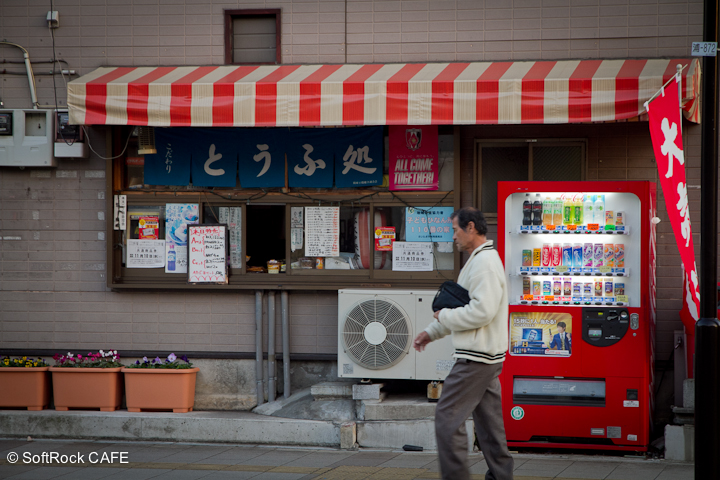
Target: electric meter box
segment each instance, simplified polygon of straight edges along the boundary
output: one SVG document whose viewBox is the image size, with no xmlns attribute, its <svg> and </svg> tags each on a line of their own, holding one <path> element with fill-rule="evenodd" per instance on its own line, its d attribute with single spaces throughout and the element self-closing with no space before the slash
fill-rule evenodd
<svg viewBox="0 0 720 480">
<path fill-rule="evenodd" d="M 55 134 L 55 110 L 27 109 L 18 109 L 6 110 L 0 109 L 0 124 L 4 126 L 0 131 L 0 166 L 31 167 L 55 167 L 56 163 L 53 153 Z"/>
<path fill-rule="evenodd" d="M 69 114 L 67 109 L 58 109 L 55 113 L 55 133 L 54 156 L 60 158 L 87 158 L 89 155 L 89 149 L 88 145 L 84 140 L 84 133 L 80 125 L 73 125 L 69 123 Z"/>
</svg>

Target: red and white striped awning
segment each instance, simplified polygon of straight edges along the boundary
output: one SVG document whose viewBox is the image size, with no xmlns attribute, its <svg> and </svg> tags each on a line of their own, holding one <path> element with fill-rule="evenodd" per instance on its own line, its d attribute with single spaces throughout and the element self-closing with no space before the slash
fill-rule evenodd
<svg viewBox="0 0 720 480">
<path fill-rule="evenodd" d="M 68 84 L 68 101 L 71 123 L 82 124 L 218 127 L 376 125 L 554 124 L 614 121 L 635 118 L 644 113 L 644 103 L 676 73 L 676 64 L 684 64 L 682 89 L 683 107 L 687 118 L 699 123 L 698 101 L 700 70 L 698 59 L 651 59 L 647 60 L 598 60 L 566 61 L 337 65 L 216 66 L 148 67 L 102 67 Z"/>
</svg>

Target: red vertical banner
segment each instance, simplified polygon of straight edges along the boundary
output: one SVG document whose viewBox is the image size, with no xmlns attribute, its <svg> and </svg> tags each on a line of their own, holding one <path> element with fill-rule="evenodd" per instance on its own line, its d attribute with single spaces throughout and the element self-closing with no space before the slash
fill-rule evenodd
<svg viewBox="0 0 720 480">
<path fill-rule="evenodd" d="M 657 97 L 645 106 L 648 111 L 650 131 L 661 184 L 669 218 L 685 270 L 683 296 L 688 309 L 689 316 L 683 316 L 683 321 L 689 330 L 694 332 L 694 323 L 699 319 L 699 279 L 695 260 L 688 200 L 683 145 L 681 131 L 681 117 L 677 82 L 670 82 Z"/>
<path fill-rule="evenodd" d="M 417 190 L 438 190 L 438 178 L 439 174 L 438 163 L 438 125 L 408 126 L 391 126 L 389 128 L 389 187 L 390 191 Z"/>
</svg>

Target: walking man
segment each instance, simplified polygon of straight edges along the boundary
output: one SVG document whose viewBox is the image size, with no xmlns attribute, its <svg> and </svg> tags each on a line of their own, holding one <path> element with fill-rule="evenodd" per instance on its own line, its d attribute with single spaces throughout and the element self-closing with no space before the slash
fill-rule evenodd
<svg viewBox="0 0 720 480">
<path fill-rule="evenodd" d="M 445 381 L 441 397 L 436 408 L 435 427 L 441 473 L 443 480 L 465 480 L 470 478 L 467 460 L 468 447 L 465 421 L 472 414 L 479 444 L 488 466 L 485 480 L 512 480 L 514 462 L 508 450 L 503 420 L 499 376 L 508 346 L 508 296 L 503 265 L 492 241 L 486 240 L 487 226 L 484 216 L 479 210 L 467 207 L 453 213 L 451 217 L 454 231 L 453 238 L 459 249 L 469 253 L 470 257 L 460 272 L 457 282 L 468 290 L 471 301 L 467 306 L 451 309 L 443 309 L 435 313 L 435 320 L 414 339 L 414 348 L 420 352 L 431 342 L 452 333 L 456 362 Z"/>
</svg>

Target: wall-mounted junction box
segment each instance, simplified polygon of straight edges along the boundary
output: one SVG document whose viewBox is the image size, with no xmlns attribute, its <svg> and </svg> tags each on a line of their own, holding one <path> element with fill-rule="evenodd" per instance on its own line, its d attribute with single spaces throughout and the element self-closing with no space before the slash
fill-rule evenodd
<svg viewBox="0 0 720 480">
<path fill-rule="evenodd" d="M 55 110 L 27 109 L 18 109 L 6 110 L 0 109 L 0 166 L 37 167 L 49 167 L 56 166 L 56 161 L 53 155 L 53 146 L 55 137 L 54 118 Z"/>
</svg>

